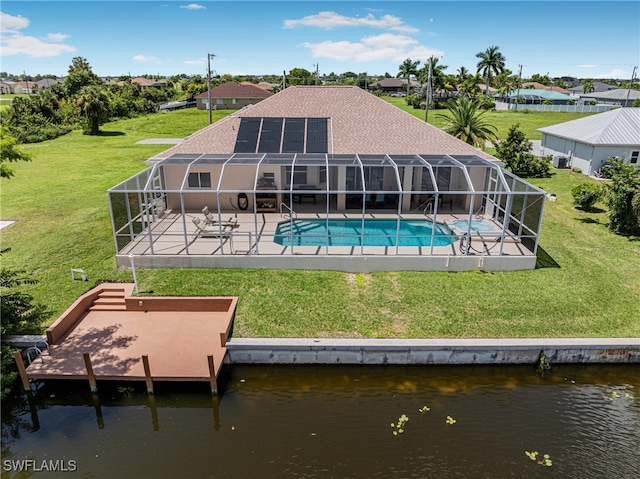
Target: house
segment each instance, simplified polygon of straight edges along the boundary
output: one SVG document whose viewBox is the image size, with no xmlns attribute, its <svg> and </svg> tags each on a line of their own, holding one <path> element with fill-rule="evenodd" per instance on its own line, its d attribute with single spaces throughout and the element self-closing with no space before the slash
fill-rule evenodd
<svg viewBox="0 0 640 479">
<path fill-rule="evenodd" d="M 542 104 L 565 105 L 577 99 L 575 98 L 552 90 L 530 89 L 521 89 L 517 90 L 513 90 L 506 95 L 506 101 L 510 103 L 515 103 L 521 98 L 520 102 L 525 102 L 522 104 Z"/>
<path fill-rule="evenodd" d="M 39 80 L 35 83 L 37 83 L 39 89 L 44 89 L 55 84 L 59 82 L 59 80 L 55 78 L 44 78 L 40 80 Z"/>
<path fill-rule="evenodd" d="M 13 90 L 16 83 L 11 81 L 0 81 L 0 94 L 9 94 L 13 93 Z"/>
<path fill-rule="evenodd" d="M 383 91 L 383 93 L 407 93 L 407 79 L 401 78 L 386 78 L 371 84 L 368 87 L 372 90 L 376 90 L 378 89 Z M 419 83 L 415 80 L 411 80 L 410 88 L 415 88 L 419 86 Z"/>
<path fill-rule="evenodd" d="M 600 92 L 595 92 L 587 94 L 580 94 L 581 99 L 588 100 L 594 99 L 599 103 L 619 105 L 625 107 L 632 107 L 635 100 L 640 99 L 640 91 L 631 89 L 623 89 L 618 88 Z"/>
<path fill-rule="evenodd" d="M 131 78 L 130 82 L 140 85 L 141 89 L 144 90 L 150 88 L 166 88 L 166 82 L 155 81 L 142 77 Z M 119 86 L 124 86 L 128 81 L 120 81 L 116 83 Z"/>
<path fill-rule="evenodd" d="M 248 81 L 244 81 L 239 84 L 244 85 L 254 86 L 270 92 L 276 87 L 278 87 L 281 85 L 272 83 L 264 82 L 260 82 L 256 84 Z"/>
<path fill-rule="evenodd" d="M 210 93 L 206 91 L 196 96 L 197 106 L 198 110 L 208 110 L 209 96 L 213 105 L 213 109 L 239 109 L 259 102 L 274 95 L 269 91 L 253 84 L 249 85 L 244 85 L 233 82 L 227 82 L 212 89 Z"/>
<path fill-rule="evenodd" d="M 598 81 L 593 81 L 593 92 L 603 92 L 611 90 L 618 89 L 619 87 L 615 85 L 608 84 Z M 572 94 L 581 95 L 584 93 L 584 88 L 582 84 L 578 86 L 569 88 L 568 89 Z"/>
<path fill-rule="evenodd" d="M 638 159 L 640 152 L 640 108 L 620 108 L 578 119 L 538 129 L 542 133 L 541 150 L 541 156 L 551 155 L 565 157 L 569 160 L 567 166 L 578 168 L 586 175 L 591 175 L 598 171 L 605 163 L 609 157 L 615 156 L 622 157 L 632 164 L 638 165 Z"/>
<path fill-rule="evenodd" d="M 531 81 L 529 82 L 524 82 L 521 86 L 525 89 L 529 89 L 548 90 L 557 92 L 563 94 L 568 95 L 572 92 L 566 89 L 555 86 L 550 86 L 544 85 L 538 82 Z"/>
<path fill-rule="evenodd" d="M 410 270 L 526 269 L 535 267 L 535 253 L 546 193 L 502 168 L 502 162 L 366 91 L 354 86 L 292 86 L 238 111 L 189 136 L 186 140 L 148 159 L 149 168 L 108 190 L 118 265 L 128 266 L 131 254 L 139 266 L 292 268 L 297 269 L 336 269 L 345 271 Z"/>
</svg>

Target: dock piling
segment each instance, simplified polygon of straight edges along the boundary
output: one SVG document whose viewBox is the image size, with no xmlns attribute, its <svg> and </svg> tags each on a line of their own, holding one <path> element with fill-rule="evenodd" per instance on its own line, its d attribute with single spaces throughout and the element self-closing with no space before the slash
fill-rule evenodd
<svg viewBox="0 0 640 479">
<path fill-rule="evenodd" d="M 14 350 L 13 354 L 19 373 L 22 382 L 23 388 L 27 391 L 31 391 L 30 383 L 27 375 L 26 370 L 22 356 L 21 352 L 18 350 Z"/>
<path fill-rule="evenodd" d="M 210 377 L 211 394 L 213 395 L 217 394 L 217 381 L 216 377 L 214 359 L 213 355 L 207 355 L 208 361 Z"/>
<path fill-rule="evenodd" d="M 92 366 L 89 353 L 83 353 L 83 356 L 88 377 L 90 388 L 92 393 L 97 393 L 97 384 L 95 375 Z"/>
<path fill-rule="evenodd" d="M 146 384 L 148 394 L 153 395 L 154 393 L 153 386 L 153 382 L 151 376 L 149 362 L 148 355 L 143 355 L 142 358 L 144 368 Z"/>
</svg>

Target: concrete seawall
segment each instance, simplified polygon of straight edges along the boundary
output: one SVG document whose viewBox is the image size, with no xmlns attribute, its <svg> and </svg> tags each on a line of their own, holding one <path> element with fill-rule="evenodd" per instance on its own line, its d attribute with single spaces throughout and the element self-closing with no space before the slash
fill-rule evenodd
<svg viewBox="0 0 640 479">
<path fill-rule="evenodd" d="M 489 339 L 328 339 L 284 338 L 232 338 L 226 343 L 227 351 L 225 363 L 232 364 L 399 364 L 427 365 L 438 364 L 535 364 L 539 358 L 543 351 L 551 364 L 571 363 L 640 364 L 640 338 L 549 338 Z M 35 341 L 46 340 L 44 335 L 6 337 L 2 339 L 15 347 L 32 347 Z"/>
<path fill-rule="evenodd" d="M 227 343 L 227 361 L 231 363 L 276 364 L 412 364 L 535 364 L 543 351 L 551 364 L 568 363 L 640 363 L 640 338 L 618 338 L 612 339 L 590 338 L 568 339 L 559 338 L 539 339 L 371 339 L 350 339 L 236 338 Z"/>
</svg>

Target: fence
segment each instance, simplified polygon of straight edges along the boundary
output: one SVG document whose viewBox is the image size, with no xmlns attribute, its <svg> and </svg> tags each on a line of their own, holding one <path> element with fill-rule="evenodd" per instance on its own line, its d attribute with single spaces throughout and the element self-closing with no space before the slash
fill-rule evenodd
<svg viewBox="0 0 640 479">
<path fill-rule="evenodd" d="M 609 104 L 587 105 L 555 105 L 533 104 L 517 104 L 512 103 L 496 102 L 496 110 L 516 110 L 516 106 L 519 111 L 529 110 L 540 111 L 567 112 L 602 112 L 611 110 L 611 109 L 619 107 L 620 105 Z"/>
</svg>

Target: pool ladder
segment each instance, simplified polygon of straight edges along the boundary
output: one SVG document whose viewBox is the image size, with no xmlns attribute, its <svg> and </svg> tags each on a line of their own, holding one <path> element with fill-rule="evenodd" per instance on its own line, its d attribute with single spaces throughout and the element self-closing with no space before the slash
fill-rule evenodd
<svg viewBox="0 0 640 479">
<path fill-rule="evenodd" d="M 429 201 L 426 205 L 423 211 L 424 216 L 429 219 L 432 219 L 433 211 L 433 202 Z"/>
<path fill-rule="evenodd" d="M 280 205 L 280 216 L 284 218 L 297 219 L 297 213 L 291 208 L 283 202 Z M 285 208 L 287 211 L 288 209 L 288 213 L 284 213 Z"/>
<path fill-rule="evenodd" d="M 39 357 L 44 364 L 43 352 L 44 348 L 50 356 L 50 352 L 48 342 L 44 340 L 39 340 L 34 343 L 34 345 L 26 350 L 27 361 L 29 366 L 35 359 Z M 39 348 L 38 345 L 42 343 L 45 347 L 43 348 Z M 35 355 L 32 357 L 32 353 Z"/>
</svg>

